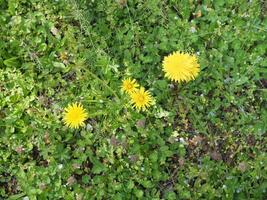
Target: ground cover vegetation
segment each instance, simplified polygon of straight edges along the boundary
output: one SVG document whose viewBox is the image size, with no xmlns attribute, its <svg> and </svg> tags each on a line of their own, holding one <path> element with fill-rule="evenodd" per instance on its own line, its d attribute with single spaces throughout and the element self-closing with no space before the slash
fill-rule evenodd
<svg viewBox="0 0 267 200">
<path fill-rule="evenodd" d="M 267 5 L 265 1 L 257 0 L 187 0 L 53 0 L 0 0 L 0 183 L 0 199 L 54 199 L 79 200 L 86 199 L 224 199 L 265 199 L 267 195 L 267 177 L 266 136 L 267 125 L 266 96 Z"/>
</svg>

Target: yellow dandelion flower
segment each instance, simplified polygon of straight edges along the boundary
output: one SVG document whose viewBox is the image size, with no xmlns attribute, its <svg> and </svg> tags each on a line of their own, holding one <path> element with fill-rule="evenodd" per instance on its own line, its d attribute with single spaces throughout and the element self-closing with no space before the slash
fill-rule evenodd
<svg viewBox="0 0 267 200">
<path fill-rule="evenodd" d="M 136 90 L 139 85 L 136 81 L 135 79 L 127 78 L 128 79 L 124 79 L 122 83 L 122 91 L 126 92 L 126 93 L 130 94 Z"/>
<path fill-rule="evenodd" d="M 187 82 L 194 79 L 198 74 L 200 70 L 200 66 L 198 62 L 197 57 L 188 53 L 176 52 L 174 52 L 168 56 L 164 57 L 163 64 L 163 71 L 165 72 L 165 76 L 170 79 L 179 83 L 184 81 Z"/>
<path fill-rule="evenodd" d="M 63 120 L 66 125 L 71 128 L 79 128 L 79 126 L 85 126 L 84 121 L 87 119 L 88 115 L 86 111 L 81 104 L 77 103 L 72 103 L 74 104 L 69 104 L 67 108 L 65 108 L 65 110 Z"/>
<path fill-rule="evenodd" d="M 141 88 L 136 90 L 130 94 L 131 99 L 131 103 L 136 110 L 138 111 L 142 110 L 144 111 L 149 107 L 152 105 L 153 99 L 149 91 L 145 91 L 145 90 L 142 86 Z"/>
</svg>

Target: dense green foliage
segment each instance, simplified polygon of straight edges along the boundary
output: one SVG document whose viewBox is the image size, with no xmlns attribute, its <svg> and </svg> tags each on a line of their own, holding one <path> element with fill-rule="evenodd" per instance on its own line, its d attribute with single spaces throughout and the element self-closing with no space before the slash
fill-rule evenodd
<svg viewBox="0 0 267 200">
<path fill-rule="evenodd" d="M 201 1 L 173 0 L 42 0 L 0 0 L 0 199 L 21 199 L 25 197 L 32 199 L 189 199 L 264 199 L 267 195 L 267 146 L 266 133 L 267 129 L 266 94 L 267 7 L 265 1 L 227 0 L 205 0 Z M 198 54 L 201 67 L 201 72 L 197 79 L 188 83 L 176 84 L 166 80 L 162 71 L 162 58 L 174 51 L 191 51 Z M 135 78 L 154 96 L 156 103 L 146 112 L 137 112 L 128 105 L 129 98 L 121 93 L 121 80 L 129 76 Z M 81 102 L 88 111 L 90 116 L 86 123 L 86 127 L 75 130 L 67 128 L 62 121 L 62 114 L 65 107 L 71 102 Z"/>
</svg>

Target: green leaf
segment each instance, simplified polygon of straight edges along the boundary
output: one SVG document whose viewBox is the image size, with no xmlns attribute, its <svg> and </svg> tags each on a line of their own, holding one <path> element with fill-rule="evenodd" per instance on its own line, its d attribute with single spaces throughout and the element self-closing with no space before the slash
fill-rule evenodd
<svg viewBox="0 0 267 200">
<path fill-rule="evenodd" d="M 53 66 L 56 68 L 61 69 L 65 69 L 66 66 L 62 63 L 60 62 L 53 62 Z"/>
<path fill-rule="evenodd" d="M 134 192 L 137 198 L 142 198 L 143 196 L 143 191 L 141 190 L 135 189 L 135 191 Z"/>
<path fill-rule="evenodd" d="M 247 82 L 248 82 L 249 79 L 247 79 L 249 78 L 244 76 L 242 77 L 241 78 L 236 80 L 235 85 L 237 86 L 245 84 Z"/>
<path fill-rule="evenodd" d="M 20 199 L 27 194 L 23 193 L 20 193 L 20 194 L 13 195 L 8 198 L 8 200 L 15 200 Z"/>
<path fill-rule="evenodd" d="M 14 57 L 4 60 L 4 65 L 6 65 L 8 67 L 18 67 L 19 65 L 18 57 Z"/>
<path fill-rule="evenodd" d="M 90 180 L 90 177 L 88 175 L 84 175 L 83 177 L 82 175 L 82 181 L 84 184 L 88 184 Z"/>
<path fill-rule="evenodd" d="M 92 172 L 95 174 L 101 174 L 99 173 L 103 172 L 107 170 L 106 168 L 102 163 L 95 159 L 93 162 L 94 166 L 93 165 Z"/>
</svg>

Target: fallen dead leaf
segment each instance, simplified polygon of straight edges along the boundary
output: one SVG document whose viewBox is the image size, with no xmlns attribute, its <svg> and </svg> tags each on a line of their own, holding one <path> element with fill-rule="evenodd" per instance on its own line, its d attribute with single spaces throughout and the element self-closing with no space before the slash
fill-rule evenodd
<svg viewBox="0 0 267 200">
<path fill-rule="evenodd" d="M 220 153 L 216 151 L 214 151 L 210 153 L 211 158 L 214 160 L 218 161 L 222 160 L 222 157 Z"/>
</svg>

